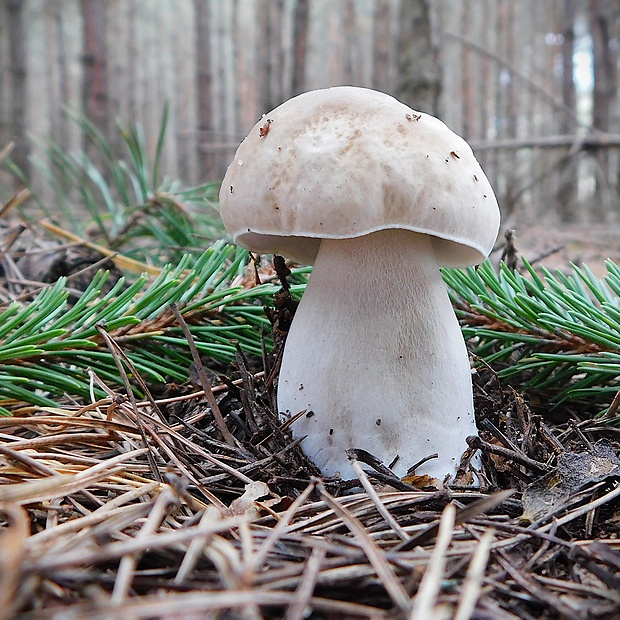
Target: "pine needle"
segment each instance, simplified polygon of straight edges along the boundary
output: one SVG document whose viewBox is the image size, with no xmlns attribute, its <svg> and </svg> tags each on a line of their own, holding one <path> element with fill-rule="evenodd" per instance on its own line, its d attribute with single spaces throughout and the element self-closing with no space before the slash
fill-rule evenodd
<svg viewBox="0 0 620 620">
<path fill-rule="evenodd" d="M 618 389 L 617 385 L 620 371 L 620 268 L 611 261 L 606 262 L 608 274 L 602 279 L 597 278 L 588 267 L 572 266 L 572 273 L 567 275 L 558 270 L 554 274 L 542 267 L 540 276 L 525 260 L 526 274 L 509 270 L 503 263 L 497 271 L 487 262 L 477 269 L 457 270 L 443 270 L 444 278 L 450 289 L 453 304 L 460 319 L 463 332 L 478 357 L 498 371 L 498 375 L 526 389 L 544 393 L 557 403 L 570 399 L 582 399 L 593 403 L 610 404 Z"/>
</svg>

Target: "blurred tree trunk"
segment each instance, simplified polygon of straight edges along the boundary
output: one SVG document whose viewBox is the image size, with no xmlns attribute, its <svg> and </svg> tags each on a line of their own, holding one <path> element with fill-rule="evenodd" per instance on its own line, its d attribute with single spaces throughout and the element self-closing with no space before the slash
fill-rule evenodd
<svg viewBox="0 0 620 620">
<path fill-rule="evenodd" d="M 270 2 L 271 34 L 271 61 L 272 71 L 270 85 L 271 95 L 270 110 L 284 101 L 286 97 L 284 94 L 284 66 L 285 58 L 283 36 L 283 30 L 284 26 L 283 22 L 285 9 L 284 6 L 284 0 L 273 0 Z"/>
<path fill-rule="evenodd" d="M 8 125 L 10 132 L 10 137 L 15 143 L 15 147 L 12 153 L 12 157 L 15 162 L 22 170 L 27 171 L 28 165 L 25 140 L 26 136 L 26 97 L 27 93 L 26 82 L 27 78 L 26 71 L 26 34 L 24 26 L 24 3 L 20 0 L 7 0 L 7 20 L 6 27 L 9 39 L 9 57 L 11 96 L 9 104 Z"/>
<path fill-rule="evenodd" d="M 398 82 L 396 88 L 396 96 L 405 103 L 418 110 L 437 115 L 439 111 L 439 100 L 441 92 L 441 81 L 442 77 L 439 45 L 437 31 L 434 27 L 434 20 L 440 17 L 439 13 L 433 13 L 433 3 L 429 0 L 407 0 L 400 3 L 400 26 L 397 65 L 398 65 Z M 447 5 L 441 5 L 444 10 Z"/>
<path fill-rule="evenodd" d="M 390 33 L 390 0 L 376 0 L 374 7 L 374 16 L 373 25 L 374 31 L 373 42 L 374 46 L 373 53 L 373 67 L 372 84 L 373 88 L 387 93 L 389 89 Z"/>
<path fill-rule="evenodd" d="M 358 61 L 357 46 L 358 38 L 356 35 L 358 31 L 356 11 L 353 0 L 344 0 L 343 13 L 343 38 L 345 43 L 343 51 L 344 56 L 343 63 L 343 68 L 344 82 L 348 84 L 359 84 L 361 80 L 358 71 Z"/>
<path fill-rule="evenodd" d="M 257 39 L 258 57 L 258 88 L 259 102 L 258 107 L 261 113 L 266 113 L 274 107 L 272 91 L 272 76 L 274 68 L 271 55 L 273 27 L 272 26 L 272 12 L 270 8 L 273 4 L 268 0 L 258 0 L 257 7 L 257 23 L 258 35 Z"/>
<path fill-rule="evenodd" d="M 516 138 L 517 113 L 517 99 L 520 90 L 515 87 L 515 76 L 512 68 L 516 66 L 515 41 L 515 5 L 512 0 L 502 0 L 498 6 L 498 19 L 497 28 L 502 34 L 499 47 L 500 55 L 506 62 L 500 73 L 500 99 L 502 103 L 501 114 L 503 118 L 502 137 L 510 139 Z M 503 206 L 508 214 L 513 213 L 519 204 L 519 185 L 516 166 L 506 166 L 507 172 L 505 179 L 505 196 Z M 505 159 L 513 155 L 502 154 L 499 156 Z"/>
<path fill-rule="evenodd" d="M 106 36 L 107 24 L 105 3 L 100 0 L 82 0 L 83 35 L 84 39 L 82 100 L 84 113 L 104 135 L 107 131 L 107 122 L 109 117 L 107 83 L 107 67 L 106 63 L 107 55 Z"/>
<path fill-rule="evenodd" d="M 617 81 L 617 72 L 612 62 L 610 46 L 610 29 L 608 12 L 610 3 L 603 0 L 590 0 L 589 4 L 590 14 L 590 30 L 592 38 L 593 52 L 593 75 L 594 79 L 593 94 L 592 122 L 594 129 L 602 131 L 610 131 L 610 116 L 614 101 Z M 596 192 L 593 204 L 593 211 L 598 221 L 606 221 L 611 205 L 607 204 L 610 198 L 607 185 L 609 160 L 607 149 L 599 149 L 596 153 L 596 158 L 599 167 L 596 179 Z"/>
<path fill-rule="evenodd" d="M 284 67 L 283 27 L 284 5 L 283 0 L 259 0 L 257 4 L 257 27 L 258 31 L 257 42 L 258 79 L 257 86 L 259 97 L 258 108 L 261 113 L 265 113 L 277 106 L 285 99 L 283 77 Z"/>
<path fill-rule="evenodd" d="M 616 73 L 611 61 L 609 28 L 608 17 L 605 10 L 609 4 L 600 0 L 590 0 L 590 27 L 593 44 L 593 61 L 594 79 L 593 102 L 593 127 L 603 131 L 609 130 L 610 104 L 613 98 L 616 86 Z"/>
<path fill-rule="evenodd" d="M 212 86 L 213 80 L 211 58 L 211 39 L 210 35 L 212 26 L 210 2 L 203 0 L 194 0 L 196 39 L 196 52 L 198 113 L 199 145 L 198 149 L 199 159 L 199 178 L 210 178 L 216 174 L 214 153 L 208 149 L 214 138 L 213 132 L 214 128 L 212 114 L 212 101 L 213 97 Z"/>
<path fill-rule="evenodd" d="M 576 113 L 576 92 L 573 72 L 574 68 L 574 45 L 575 41 L 574 28 L 577 11 L 577 0 L 565 0 L 563 13 L 561 53 L 562 57 L 562 100 L 565 107 Z M 556 198 L 556 210 L 562 222 L 567 223 L 576 219 L 576 211 L 577 199 L 576 195 L 577 185 L 577 156 L 573 155 L 559 168 L 559 186 Z M 564 135 L 574 132 L 574 120 L 567 114 L 563 114 L 561 122 L 560 130 Z"/>
<path fill-rule="evenodd" d="M 474 58 L 471 49 L 467 46 L 463 46 L 462 56 L 461 90 L 462 94 L 461 101 L 462 111 L 461 115 L 462 121 L 462 134 L 464 138 L 469 139 L 476 136 L 472 131 L 474 110 L 474 102 L 473 89 L 479 89 L 480 84 L 476 82 L 474 74 Z M 466 39 L 471 39 L 471 13 L 466 5 L 462 10 L 460 23 L 461 29 L 461 35 Z"/>
<path fill-rule="evenodd" d="M 297 0 L 293 18 L 293 52 L 292 95 L 296 95 L 302 92 L 305 87 L 305 69 L 309 21 L 309 0 Z"/>
</svg>

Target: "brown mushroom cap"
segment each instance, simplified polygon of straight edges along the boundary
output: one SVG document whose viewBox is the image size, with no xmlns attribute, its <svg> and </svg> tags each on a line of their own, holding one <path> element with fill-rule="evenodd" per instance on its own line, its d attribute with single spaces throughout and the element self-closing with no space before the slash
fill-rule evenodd
<svg viewBox="0 0 620 620">
<path fill-rule="evenodd" d="M 491 186 L 467 143 L 434 117 L 413 110 L 386 94 L 358 87 L 335 87 L 302 94 L 280 105 L 257 123 L 239 147 L 225 175 L 220 193 L 220 210 L 225 226 L 239 245 L 260 253 L 278 253 L 305 264 L 313 264 L 321 240 L 354 238 L 385 229 L 399 228 L 432 235 L 437 262 L 443 267 L 461 267 L 483 262 L 495 242 L 499 226 L 499 209 Z"/>
</svg>

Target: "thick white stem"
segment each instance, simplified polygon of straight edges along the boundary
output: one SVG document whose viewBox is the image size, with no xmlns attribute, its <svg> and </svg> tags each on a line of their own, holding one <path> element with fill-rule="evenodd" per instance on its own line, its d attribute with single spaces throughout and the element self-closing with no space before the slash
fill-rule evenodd
<svg viewBox="0 0 620 620">
<path fill-rule="evenodd" d="M 306 413 L 292 426 L 295 437 L 306 436 L 301 447 L 327 476 L 339 471 L 345 478 L 353 475 L 345 451 L 351 448 L 363 448 L 388 464 L 398 457 L 394 471 L 403 476 L 409 467 L 435 451 L 440 457 L 424 464 L 416 473 L 426 473 L 440 478 L 453 473 L 466 446 L 465 437 L 476 433 L 474 418 L 470 366 L 464 341 L 434 257 L 430 237 L 402 230 L 387 230 L 352 239 L 322 241 L 309 283 L 298 309 L 286 342 L 278 388 L 279 411 L 293 414 L 305 409 Z"/>
</svg>

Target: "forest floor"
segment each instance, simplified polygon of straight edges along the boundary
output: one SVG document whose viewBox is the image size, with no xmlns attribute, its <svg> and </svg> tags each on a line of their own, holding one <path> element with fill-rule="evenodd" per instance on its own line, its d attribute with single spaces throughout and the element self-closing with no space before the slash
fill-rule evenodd
<svg viewBox="0 0 620 620">
<path fill-rule="evenodd" d="M 213 389 L 233 440 L 228 444 L 212 415 L 204 391 L 192 385 L 168 385 L 167 393 L 137 402 L 117 386 L 101 384 L 108 396 L 93 403 L 61 398 L 55 408 L 6 403 L 13 415 L 0 418 L 0 619 L 71 618 L 232 618 L 301 620 L 305 618 L 511 620 L 535 619 L 612 620 L 620 617 L 620 468 L 617 419 L 594 418 L 566 404 L 552 418 L 543 406 L 531 411 L 527 396 L 501 381 L 489 365 L 482 365 L 473 376 L 480 438 L 473 438 L 456 480 L 441 481 L 413 475 L 401 480 L 360 450 L 353 454 L 356 479 L 320 478 L 276 413 L 273 372 L 278 355 L 272 356 L 263 372 L 250 371 L 242 356 Z M 562 246 L 541 262 L 550 268 L 566 268 L 570 262 L 584 262 L 602 276 L 606 257 L 620 259 L 620 237 L 610 227 L 538 227 L 519 228 L 515 245 L 529 261 Z M 468 468 L 475 449 L 482 453 L 482 465 L 475 475 Z"/>
</svg>

